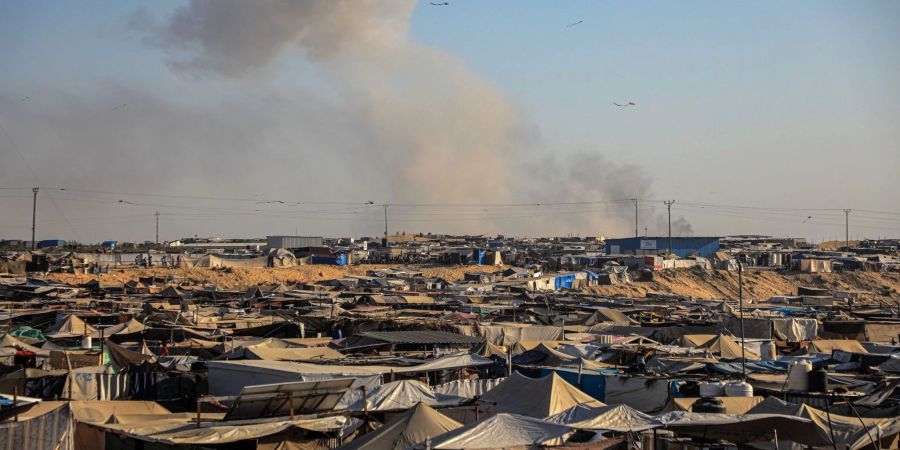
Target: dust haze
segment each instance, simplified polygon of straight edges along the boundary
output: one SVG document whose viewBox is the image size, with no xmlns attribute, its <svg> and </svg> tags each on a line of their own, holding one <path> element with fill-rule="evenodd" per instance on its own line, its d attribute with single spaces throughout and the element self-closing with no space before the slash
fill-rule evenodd
<svg viewBox="0 0 900 450">
<path fill-rule="evenodd" d="M 260 2 L 195 0 L 174 9 L 168 16 L 157 17 L 140 8 L 121 22 L 126 34 L 158 52 L 168 68 L 191 83 L 221 82 L 225 95 L 190 103 L 106 81 L 93 92 L 54 92 L 51 100 L 24 102 L 0 96 L 0 108 L 32 165 L 43 168 L 41 184 L 115 191 L 221 196 L 259 195 L 265 198 L 348 202 L 346 207 L 329 206 L 317 219 L 314 208 L 300 206 L 289 211 L 249 201 L 239 206 L 222 206 L 221 215 L 176 218 L 190 213 L 189 203 L 153 200 L 163 205 L 135 205 L 130 211 L 84 200 L 75 211 L 66 207 L 76 229 L 81 216 L 131 214 L 154 208 L 173 214 L 168 239 L 205 232 L 230 236 L 288 233 L 372 235 L 381 230 L 381 210 L 365 203 L 452 205 L 593 201 L 589 214 L 554 214 L 552 209 L 527 219 L 492 208 L 453 216 L 451 208 L 429 222 L 410 209 L 392 219 L 393 230 L 523 235 L 584 234 L 630 235 L 633 227 L 627 205 L 609 203 L 615 200 L 652 197 L 651 180 L 639 166 L 618 164 L 603 157 L 603 147 L 558 159 L 541 142 L 539 126 L 457 57 L 414 41 L 407 32 L 416 1 L 272 1 Z M 273 87 L 268 81 L 288 69 L 294 59 L 302 59 L 326 85 L 325 92 L 318 86 Z M 99 223 L 82 233 L 87 240 L 109 237 L 119 226 Z M 691 225 L 682 219 L 672 225 L 681 233 L 691 233 Z M 128 105 L 122 110 L 110 110 L 117 104 Z M 57 224 L 60 234 L 70 229 Z"/>
</svg>

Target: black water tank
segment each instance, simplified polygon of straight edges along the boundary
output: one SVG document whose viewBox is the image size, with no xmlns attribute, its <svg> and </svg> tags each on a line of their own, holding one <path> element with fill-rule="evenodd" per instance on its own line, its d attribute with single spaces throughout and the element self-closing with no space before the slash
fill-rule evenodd
<svg viewBox="0 0 900 450">
<path fill-rule="evenodd" d="M 827 392 L 827 372 L 824 367 L 820 367 L 813 370 L 808 373 L 808 392 L 816 392 L 823 393 Z"/>
<path fill-rule="evenodd" d="M 710 397 L 706 397 L 698 400 L 693 404 L 691 411 L 698 413 L 718 413 L 723 414 L 727 412 L 721 399 Z"/>
</svg>

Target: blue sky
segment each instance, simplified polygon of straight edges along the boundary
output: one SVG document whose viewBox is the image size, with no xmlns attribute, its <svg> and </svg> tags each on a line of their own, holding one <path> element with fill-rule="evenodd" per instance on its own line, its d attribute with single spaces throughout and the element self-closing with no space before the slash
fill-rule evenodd
<svg viewBox="0 0 900 450">
<path fill-rule="evenodd" d="M 539 145 L 562 159 L 583 152 L 601 153 L 608 161 L 640 165 L 652 180 L 652 197 L 682 199 L 699 203 L 781 208 L 851 208 L 880 212 L 861 219 L 856 235 L 899 234 L 900 215 L 880 214 L 900 210 L 900 126 L 900 3 L 893 1 L 848 2 L 830 1 L 769 2 L 697 1 L 686 2 L 508 1 L 457 1 L 445 7 L 419 3 L 410 21 L 410 39 L 459 59 L 475 75 L 485 79 L 533 125 Z M 210 107 L 211 101 L 255 90 L 270 92 L 304 91 L 327 103 L 335 95 L 326 76 L 298 52 L 280 59 L 267 77 L 251 82 L 213 77 L 200 80 L 171 71 L 162 52 L 125 28 L 126 18 L 140 6 L 162 19 L 183 2 L 7 1 L 0 4 L 0 98 L 0 118 L 14 144 L 0 135 L 1 187 L 31 186 L 36 182 L 25 171 L 9 169 L 19 162 L 10 145 L 28 147 L 34 138 L 16 125 L 21 109 L 13 100 L 30 96 L 29 113 L 41 118 L 41 108 L 58 108 L 56 96 L 88 96 L 114 88 L 147 92 L 171 102 Z M 842 237 L 843 227 L 835 227 L 834 213 L 820 225 L 798 223 L 794 216 L 784 224 L 770 217 L 748 222 L 711 209 L 683 211 L 698 234 L 756 233 L 802 235 L 816 240 Z M 79 148 L 31 154 L 24 150 L 33 167 L 49 166 L 47 178 L 66 170 L 66 158 L 78 158 Z M 23 220 L 0 221 L 0 237 L 22 234 Z M 214 232 L 266 234 L 255 223 Z M 181 234 L 206 233 L 195 223 L 172 231 Z M 64 204 L 47 215 L 79 215 Z M 11 208 L 23 208 L 25 199 L 0 199 Z M 50 232 L 69 234 L 58 217 Z M 616 108 L 611 102 L 636 101 L 636 108 Z M 97 180 L 84 180 L 79 187 L 87 188 Z M 254 189 L 251 181 L 240 188 Z"/>
</svg>

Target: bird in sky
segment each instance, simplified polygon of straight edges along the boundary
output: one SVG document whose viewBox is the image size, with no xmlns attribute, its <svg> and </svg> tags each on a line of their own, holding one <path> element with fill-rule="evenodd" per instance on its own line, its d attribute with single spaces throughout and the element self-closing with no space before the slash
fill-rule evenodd
<svg viewBox="0 0 900 450">
<path fill-rule="evenodd" d="M 810 216 L 807 216 L 807 218 L 803 220 L 802 224 L 803 223 L 807 223 L 808 220 L 812 219 L 812 218 L 811 214 Z"/>
<path fill-rule="evenodd" d="M 19 100 L 23 102 L 28 100 L 31 98 L 27 96 L 24 97 Z"/>
<path fill-rule="evenodd" d="M 124 103 L 119 105 L 118 105 L 112 108 L 111 111 L 114 111 L 121 108 L 126 106 L 126 104 Z"/>
<path fill-rule="evenodd" d="M 430 5 L 435 6 L 449 6 L 449 2 L 444 2 L 438 3 L 434 2 L 430 2 Z"/>
<path fill-rule="evenodd" d="M 583 23 L 583 20 L 580 20 L 578 21 L 567 25 L 567 27 L 572 27 L 580 24 Z"/>
<path fill-rule="evenodd" d="M 620 107 L 636 106 L 636 104 L 634 102 L 630 101 L 624 104 L 620 104 L 616 102 L 613 102 L 614 105 Z"/>
</svg>

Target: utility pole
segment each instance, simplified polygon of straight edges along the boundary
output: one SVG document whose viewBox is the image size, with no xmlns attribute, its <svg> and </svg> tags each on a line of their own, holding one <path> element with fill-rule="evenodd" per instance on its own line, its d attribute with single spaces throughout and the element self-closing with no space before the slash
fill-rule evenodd
<svg viewBox="0 0 900 450">
<path fill-rule="evenodd" d="M 383 205 L 384 209 L 384 221 L 385 225 L 384 234 L 384 247 L 388 247 L 388 215 L 387 211 L 389 205 L 385 204 Z"/>
<path fill-rule="evenodd" d="M 739 298 L 740 328 L 741 338 L 741 359 L 742 375 L 743 381 L 746 381 L 746 369 L 745 346 L 744 319 L 743 296 L 742 294 L 743 290 L 743 283 L 742 281 L 743 265 L 738 255 L 738 278 Z"/>
<path fill-rule="evenodd" d="M 849 241 L 849 213 L 853 210 L 849 209 L 842 209 L 845 214 L 845 250 L 848 251 L 850 250 Z"/>
<path fill-rule="evenodd" d="M 671 216 L 671 207 L 673 203 L 674 205 L 675 200 L 668 201 L 664 201 L 664 203 L 667 207 L 668 213 L 668 251 L 670 255 L 672 252 L 672 239 Z"/>
<path fill-rule="evenodd" d="M 633 202 L 635 209 L 635 237 L 639 237 L 638 220 L 638 199 L 636 198 L 632 198 L 631 201 Z"/>
<path fill-rule="evenodd" d="M 35 240 L 36 230 L 36 205 L 37 195 L 40 187 L 33 187 L 33 212 L 32 231 L 31 246 L 31 250 L 34 251 L 36 244 Z"/>
<path fill-rule="evenodd" d="M 155 215 L 156 222 L 156 226 L 155 241 L 158 246 L 159 242 L 159 218 L 160 214 L 157 210 L 154 215 Z"/>
</svg>

